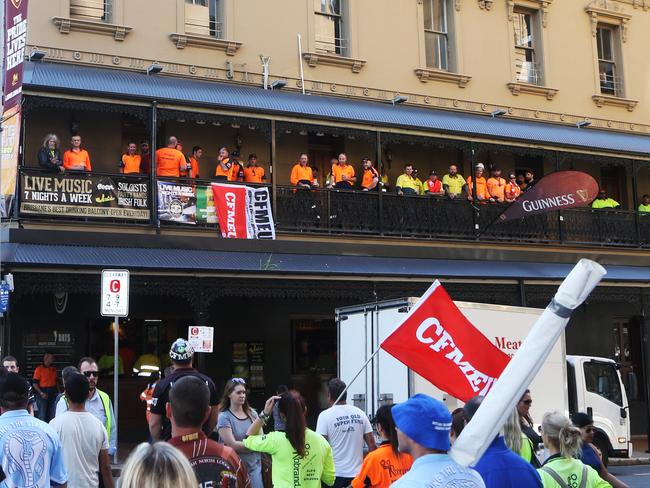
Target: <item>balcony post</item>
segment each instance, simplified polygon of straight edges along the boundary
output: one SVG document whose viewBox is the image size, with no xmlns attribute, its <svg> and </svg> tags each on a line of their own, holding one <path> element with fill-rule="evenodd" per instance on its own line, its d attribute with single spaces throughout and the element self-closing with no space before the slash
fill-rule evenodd
<svg viewBox="0 0 650 488">
<path fill-rule="evenodd" d="M 276 178 L 274 173 L 276 158 L 276 124 L 275 120 L 270 120 L 271 128 L 270 155 L 269 171 L 271 179 L 272 191 L 272 213 L 274 221 L 277 223 L 277 213 L 276 209 L 277 201 L 277 185 Z"/>
<path fill-rule="evenodd" d="M 158 205 L 157 196 L 158 192 L 157 185 L 157 167 L 156 160 L 157 136 L 157 101 L 153 101 L 151 107 L 150 149 L 150 155 L 151 159 L 150 164 L 150 184 L 151 206 L 151 225 L 155 227 L 158 231 L 160 228 L 160 222 L 158 218 Z"/>
<path fill-rule="evenodd" d="M 377 130 L 376 135 L 376 165 L 379 175 L 378 188 L 379 192 L 378 197 L 378 223 L 379 235 L 383 235 L 383 200 L 382 195 L 384 190 L 381 178 L 382 162 L 382 153 L 381 132 Z"/>
<path fill-rule="evenodd" d="M 635 227 L 637 247 L 642 245 L 642 238 L 641 234 L 639 216 L 638 207 L 639 203 L 638 186 L 638 182 L 637 178 L 639 169 L 639 165 L 637 160 L 632 160 L 632 182 L 633 204 L 633 208 L 635 219 Z"/>
<path fill-rule="evenodd" d="M 475 165 L 475 152 L 474 143 L 470 141 L 470 152 L 471 156 L 470 165 L 470 176 L 472 180 L 472 190 L 471 188 L 472 196 L 474 236 L 479 241 L 481 232 L 480 225 L 480 213 L 476 188 Z M 468 185 L 468 192 L 470 189 Z"/>
</svg>

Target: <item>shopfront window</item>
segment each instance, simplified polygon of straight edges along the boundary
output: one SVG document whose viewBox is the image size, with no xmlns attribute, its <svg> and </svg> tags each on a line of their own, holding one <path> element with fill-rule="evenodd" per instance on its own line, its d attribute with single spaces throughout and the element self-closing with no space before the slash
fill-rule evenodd
<svg viewBox="0 0 650 488">
<path fill-rule="evenodd" d="M 337 370 L 336 345 L 336 328 L 334 320 L 328 319 L 295 319 L 291 321 L 293 336 L 293 374 L 299 375 L 314 374 L 324 375 L 328 374 L 335 375 Z"/>
</svg>

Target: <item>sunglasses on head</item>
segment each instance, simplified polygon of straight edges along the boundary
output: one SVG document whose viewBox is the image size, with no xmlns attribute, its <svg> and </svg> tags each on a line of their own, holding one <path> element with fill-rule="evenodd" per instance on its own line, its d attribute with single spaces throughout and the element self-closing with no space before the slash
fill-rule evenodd
<svg viewBox="0 0 650 488">
<path fill-rule="evenodd" d="M 99 377 L 99 372 L 97 371 L 86 371 L 82 373 L 85 375 L 83 376 L 89 377 L 93 376 L 95 377 Z"/>
<path fill-rule="evenodd" d="M 236 384 L 244 385 L 245 387 L 246 383 L 245 380 L 242 378 L 232 378 L 231 381 Z"/>
</svg>

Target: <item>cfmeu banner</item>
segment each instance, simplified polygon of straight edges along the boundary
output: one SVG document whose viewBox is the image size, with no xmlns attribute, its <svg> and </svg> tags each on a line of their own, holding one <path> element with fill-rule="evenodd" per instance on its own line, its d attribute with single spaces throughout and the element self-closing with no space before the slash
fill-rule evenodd
<svg viewBox="0 0 650 488">
<path fill-rule="evenodd" d="M 227 238 L 250 239 L 275 239 L 275 231 L 268 188 L 264 187 L 252 187 L 240 185 L 213 183 L 212 188 L 214 195 L 214 200 L 222 237 Z"/>
<path fill-rule="evenodd" d="M 465 402 L 476 395 L 486 395 L 508 363 L 510 358 L 493 344 L 477 329 L 472 325 L 456 306 L 437 279 L 411 310 L 400 326 L 379 346 L 440 389 Z"/>
<path fill-rule="evenodd" d="M 27 34 L 27 12 L 28 0 L 5 0 L 3 14 L 4 22 L 3 51 L 3 100 L 0 175 L 2 183 L 0 187 L 0 217 L 8 217 L 11 209 L 16 186 L 18 161 L 19 155 L 18 151 L 20 139 L 21 102 L 23 75 L 23 67 Z"/>
<path fill-rule="evenodd" d="M 592 176 L 586 173 L 577 171 L 558 171 L 545 176 L 530 189 L 525 192 L 498 217 L 501 221 L 519 219 L 525 216 L 590 205 L 598 194 L 598 184 Z"/>
</svg>

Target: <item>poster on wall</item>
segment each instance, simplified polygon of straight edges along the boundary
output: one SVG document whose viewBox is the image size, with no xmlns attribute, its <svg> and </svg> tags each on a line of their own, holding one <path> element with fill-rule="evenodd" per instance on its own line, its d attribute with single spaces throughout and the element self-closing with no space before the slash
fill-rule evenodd
<svg viewBox="0 0 650 488">
<path fill-rule="evenodd" d="M 188 341 L 193 348 L 195 352 L 213 353 L 214 337 L 214 327 L 198 326 L 188 326 Z"/>
<path fill-rule="evenodd" d="M 187 184 L 180 182 L 174 182 L 158 181 L 158 212 L 159 220 L 194 225 L 216 225 L 218 221 L 214 200 L 214 195 L 210 185 L 202 184 Z"/>
<path fill-rule="evenodd" d="M 0 146 L 1 153 L 0 158 L 0 217 L 6 218 L 10 215 L 16 188 L 17 174 L 19 155 L 20 124 L 21 116 L 20 107 L 14 107 L 3 114 L 2 125 L 0 137 Z"/>
<path fill-rule="evenodd" d="M 149 200 L 149 184 L 147 178 L 130 177 L 118 175 L 112 176 L 85 174 L 76 174 L 69 172 L 62 174 L 51 174 L 25 171 L 21 176 L 21 190 L 20 215 L 42 215 L 47 216 L 122 219 L 141 221 L 146 221 L 150 219 Z"/>
</svg>

